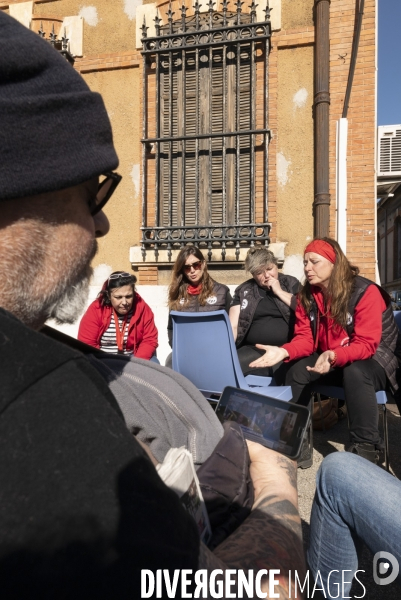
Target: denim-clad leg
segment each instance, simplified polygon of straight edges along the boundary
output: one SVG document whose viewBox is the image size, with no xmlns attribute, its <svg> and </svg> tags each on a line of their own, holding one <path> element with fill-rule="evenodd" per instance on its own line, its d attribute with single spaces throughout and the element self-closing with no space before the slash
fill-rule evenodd
<svg viewBox="0 0 401 600">
<path fill-rule="evenodd" d="M 308 560 L 310 571 L 310 578 L 315 579 L 319 570 L 325 589 L 327 598 L 347 598 L 352 584 L 347 582 L 342 589 L 342 580 L 350 582 L 358 568 L 358 551 L 363 542 L 368 546 L 373 554 L 380 551 L 388 552 L 394 555 L 401 566 L 401 516 L 400 512 L 401 490 L 401 482 L 388 473 L 361 457 L 347 453 L 338 453 L 330 455 L 324 459 L 317 476 L 317 487 L 312 509 L 311 520 L 310 543 L 308 551 Z M 363 590 L 361 585 L 356 595 L 362 596 Z M 356 576 L 363 583 L 363 572 Z M 342 576 L 343 570 L 347 572 Z"/>
</svg>

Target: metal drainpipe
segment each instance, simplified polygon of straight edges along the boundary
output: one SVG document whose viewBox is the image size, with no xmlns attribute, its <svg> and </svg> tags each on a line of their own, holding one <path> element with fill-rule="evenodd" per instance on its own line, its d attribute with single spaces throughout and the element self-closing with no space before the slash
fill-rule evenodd
<svg viewBox="0 0 401 600">
<path fill-rule="evenodd" d="M 359 0 L 359 8 L 357 9 L 356 20 L 356 25 L 354 34 L 353 39 L 349 72 L 345 97 L 343 109 L 342 118 L 347 118 L 348 110 L 354 76 L 357 58 L 358 51 L 363 17 L 364 11 L 364 6 L 365 0 Z"/>
<path fill-rule="evenodd" d="M 330 103 L 329 82 L 329 30 L 330 0 L 315 0 L 315 66 L 314 123 L 315 192 L 313 208 L 314 222 L 314 237 L 329 236 L 330 208 L 329 177 L 329 107 Z"/>
</svg>

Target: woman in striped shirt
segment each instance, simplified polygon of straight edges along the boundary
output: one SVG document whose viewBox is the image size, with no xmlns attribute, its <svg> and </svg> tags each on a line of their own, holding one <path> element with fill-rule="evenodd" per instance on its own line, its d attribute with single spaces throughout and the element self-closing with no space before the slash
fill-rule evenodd
<svg viewBox="0 0 401 600">
<path fill-rule="evenodd" d="M 78 339 L 94 347 L 113 354 L 125 354 L 148 360 L 154 356 L 158 343 L 158 333 L 155 325 L 153 312 L 135 290 L 136 277 L 126 272 L 118 271 L 111 274 L 103 286 L 96 300 L 89 306 L 80 323 L 78 335 Z"/>
</svg>

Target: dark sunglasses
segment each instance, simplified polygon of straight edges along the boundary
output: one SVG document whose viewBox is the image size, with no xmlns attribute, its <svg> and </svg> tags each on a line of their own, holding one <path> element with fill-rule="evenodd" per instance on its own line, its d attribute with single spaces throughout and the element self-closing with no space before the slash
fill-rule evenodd
<svg viewBox="0 0 401 600">
<path fill-rule="evenodd" d="M 122 176 L 115 172 L 107 172 L 101 175 L 105 178 L 99 183 L 98 191 L 95 198 L 92 199 L 89 206 L 91 214 L 94 215 L 103 209 L 103 208 L 113 194 L 121 180 Z"/>
<path fill-rule="evenodd" d="M 191 270 L 191 268 L 194 268 L 195 271 L 200 270 L 202 265 L 202 261 L 198 260 L 200 261 L 195 262 L 190 265 L 184 265 L 183 269 L 185 273 L 189 273 Z"/>
</svg>

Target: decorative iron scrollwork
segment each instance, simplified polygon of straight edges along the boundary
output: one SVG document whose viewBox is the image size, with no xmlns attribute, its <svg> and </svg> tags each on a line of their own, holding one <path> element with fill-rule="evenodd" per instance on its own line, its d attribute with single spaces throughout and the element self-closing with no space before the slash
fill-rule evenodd
<svg viewBox="0 0 401 600">
<path fill-rule="evenodd" d="M 228 225 L 216 226 L 176 227 L 141 227 L 142 233 L 141 250 L 143 259 L 145 262 L 147 250 L 155 250 L 156 261 L 160 250 L 167 250 L 168 261 L 171 261 L 173 250 L 182 248 L 186 245 L 191 244 L 203 250 L 207 250 L 208 260 L 212 260 L 212 250 L 221 250 L 221 261 L 225 260 L 227 249 L 235 249 L 235 257 L 238 262 L 240 255 L 240 249 L 259 245 L 268 246 L 270 242 L 269 234 L 271 225 L 267 223 L 261 224 Z"/>
</svg>

